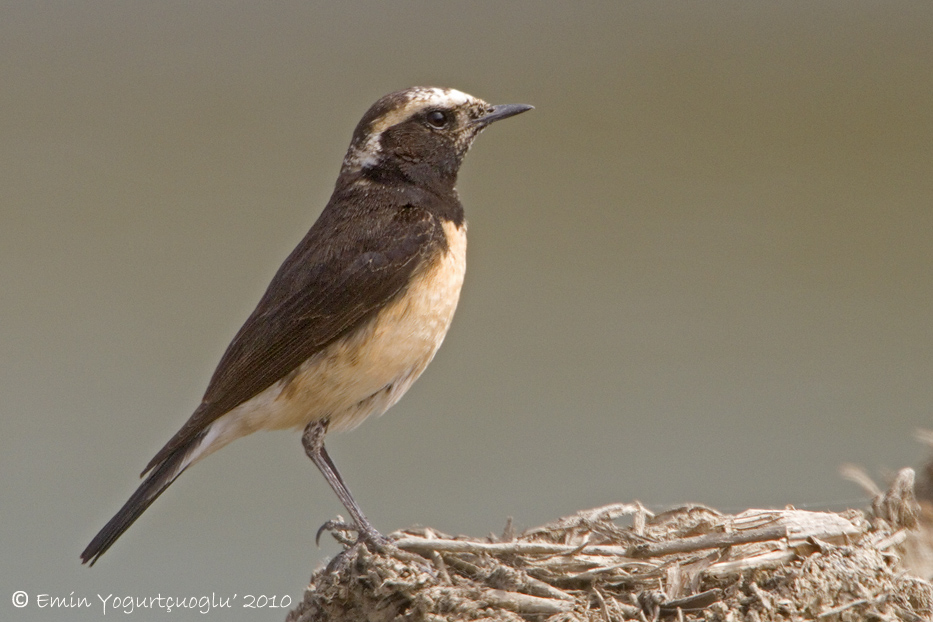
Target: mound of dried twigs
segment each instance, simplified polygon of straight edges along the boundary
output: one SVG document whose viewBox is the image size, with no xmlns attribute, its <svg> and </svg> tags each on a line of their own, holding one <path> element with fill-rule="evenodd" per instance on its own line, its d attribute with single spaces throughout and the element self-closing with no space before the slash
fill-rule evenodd
<svg viewBox="0 0 933 622">
<path fill-rule="evenodd" d="M 903 546 L 917 522 L 919 508 L 913 495 L 914 471 L 905 468 L 889 490 L 876 498 L 872 511 L 825 512 L 752 510 L 729 516 L 703 506 L 689 506 L 654 515 L 638 504 L 619 504 L 584 511 L 514 536 L 509 526 L 502 538 L 473 539 L 449 537 L 426 528 L 393 533 L 393 544 L 378 554 L 361 545 L 351 545 L 350 533 L 334 533 L 348 545 L 342 554 L 313 576 L 302 603 L 288 615 L 288 622 L 402 621 L 506 621 L 727 620 L 779 621 L 802 620 L 933 620 L 933 588 L 927 581 L 905 570 L 900 561 Z"/>
</svg>

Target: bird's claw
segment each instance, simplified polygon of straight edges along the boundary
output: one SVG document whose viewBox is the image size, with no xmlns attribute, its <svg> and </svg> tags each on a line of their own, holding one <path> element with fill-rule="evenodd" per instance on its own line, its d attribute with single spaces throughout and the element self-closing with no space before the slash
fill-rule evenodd
<svg viewBox="0 0 933 622">
<path fill-rule="evenodd" d="M 330 532 L 333 537 L 345 547 L 350 547 L 359 544 L 368 544 L 370 548 L 378 552 L 384 552 L 385 548 L 390 544 L 390 540 L 371 527 L 361 528 L 352 523 L 344 521 L 340 516 L 336 519 L 325 522 L 316 532 L 315 543 L 319 547 L 321 535 L 326 531 Z M 348 537 L 347 532 L 357 532 L 357 538 Z"/>
<path fill-rule="evenodd" d="M 333 537 L 344 546 L 348 546 L 355 542 L 356 540 L 347 536 L 346 532 L 358 532 L 356 525 L 344 521 L 338 517 L 336 520 L 330 520 L 321 525 L 316 533 L 315 540 L 315 545 L 320 546 L 320 539 L 322 534 L 326 531 L 330 532 Z"/>
</svg>

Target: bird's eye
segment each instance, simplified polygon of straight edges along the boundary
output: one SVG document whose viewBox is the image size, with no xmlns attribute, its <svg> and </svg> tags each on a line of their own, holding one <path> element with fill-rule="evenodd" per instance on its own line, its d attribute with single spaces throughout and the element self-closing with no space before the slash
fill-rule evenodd
<svg viewBox="0 0 933 622">
<path fill-rule="evenodd" d="M 436 128 L 442 128 L 448 124 L 448 115 L 444 112 L 439 110 L 435 110 L 427 113 L 426 119 L 429 124 Z"/>
</svg>

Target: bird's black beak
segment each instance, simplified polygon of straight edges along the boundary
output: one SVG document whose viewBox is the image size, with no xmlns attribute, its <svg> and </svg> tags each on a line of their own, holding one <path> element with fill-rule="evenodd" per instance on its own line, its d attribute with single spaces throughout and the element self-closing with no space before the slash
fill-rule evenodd
<svg viewBox="0 0 933 622">
<path fill-rule="evenodd" d="M 525 112 L 534 108 L 533 106 L 524 104 L 508 104 L 504 105 L 493 105 L 491 111 L 476 119 L 472 123 L 472 125 L 481 129 L 487 126 L 491 123 L 506 118 Z"/>
</svg>

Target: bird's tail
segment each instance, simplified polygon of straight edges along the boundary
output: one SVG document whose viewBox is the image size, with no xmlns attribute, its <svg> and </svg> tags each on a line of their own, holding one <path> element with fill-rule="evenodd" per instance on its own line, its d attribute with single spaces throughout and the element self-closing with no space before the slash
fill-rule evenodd
<svg viewBox="0 0 933 622">
<path fill-rule="evenodd" d="M 200 445 L 204 435 L 200 434 L 188 443 L 172 452 L 156 465 L 126 503 L 100 531 L 81 554 L 82 563 L 88 563 L 91 567 L 182 472 L 190 465 L 193 451 Z"/>
</svg>

